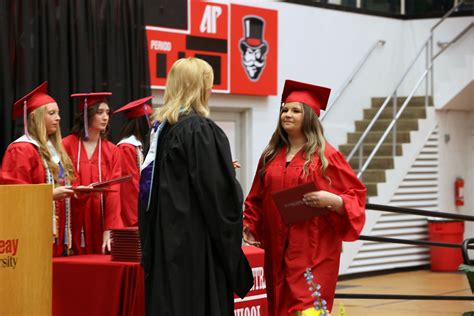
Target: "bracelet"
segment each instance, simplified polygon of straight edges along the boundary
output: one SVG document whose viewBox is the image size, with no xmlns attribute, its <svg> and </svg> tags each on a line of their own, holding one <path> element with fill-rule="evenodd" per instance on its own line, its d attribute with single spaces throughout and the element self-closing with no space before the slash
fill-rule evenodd
<svg viewBox="0 0 474 316">
<path fill-rule="evenodd" d="M 336 207 L 332 205 L 328 205 L 327 207 L 326 205 L 326 208 L 332 211 L 338 212 L 336 210 Z M 343 201 L 342 196 L 341 198 L 338 194 L 337 196 L 340 200 L 342 205 L 341 204 L 341 208 L 343 205 Z"/>
</svg>

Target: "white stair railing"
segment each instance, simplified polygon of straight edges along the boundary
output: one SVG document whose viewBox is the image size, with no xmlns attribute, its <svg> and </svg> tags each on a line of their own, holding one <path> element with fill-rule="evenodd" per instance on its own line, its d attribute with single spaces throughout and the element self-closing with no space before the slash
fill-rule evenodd
<svg viewBox="0 0 474 316">
<path fill-rule="evenodd" d="M 321 121 L 324 121 L 330 111 L 349 85 L 351 84 L 353 80 L 362 68 L 369 58 L 375 49 L 380 46 L 384 46 L 385 42 L 384 40 L 377 40 L 371 47 L 364 56 L 344 83 L 341 87 L 336 93 L 328 105 L 325 112 L 321 116 Z"/>
<path fill-rule="evenodd" d="M 397 128 L 396 123 L 411 100 L 424 79 L 425 81 L 425 107 L 427 107 L 429 102 L 429 97 L 433 95 L 433 64 L 436 58 L 440 56 L 446 49 L 463 36 L 474 26 L 474 22 L 470 24 L 463 30 L 452 40 L 448 43 L 435 55 L 433 51 L 433 35 L 434 31 L 441 23 L 461 6 L 466 1 L 458 1 L 460 2 L 444 15 L 431 29 L 430 34 L 422 46 L 396 86 L 392 94 L 387 97 L 364 131 L 356 144 L 347 157 L 349 162 L 358 151 L 358 171 L 357 176 L 360 178 L 387 137 L 389 133 L 393 132 L 392 139 L 392 155 L 395 156 L 396 152 L 396 140 Z M 375 146 L 367 158 L 363 163 L 363 148 L 365 140 L 370 131 L 389 103 L 392 98 L 393 102 L 392 120 Z M 411 92 L 397 112 L 397 98 L 398 90 L 404 81 L 408 74 L 412 69 L 424 50 L 426 54 L 426 66 L 424 72 L 419 78 Z"/>
</svg>

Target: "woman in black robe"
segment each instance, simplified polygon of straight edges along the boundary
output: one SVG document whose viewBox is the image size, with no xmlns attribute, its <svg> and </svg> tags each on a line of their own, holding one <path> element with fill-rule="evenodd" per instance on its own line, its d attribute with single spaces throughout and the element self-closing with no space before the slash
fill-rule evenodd
<svg viewBox="0 0 474 316">
<path fill-rule="evenodd" d="M 213 81 L 213 72 L 208 62 L 195 58 L 185 58 L 175 62 L 168 75 L 163 107 L 157 109 L 156 118 L 160 123 L 150 150 L 155 158 L 147 170 L 142 170 L 142 181 L 147 182 L 147 174 L 151 175 L 151 193 L 141 201 L 139 221 L 143 255 L 142 261 L 145 271 L 146 315 L 167 315 L 171 316 L 190 315 L 217 316 L 234 315 L 234 292 L 241 297 L 245 296 L 254 283 L 249 263 L 241 250 L 242 214 L 243 195 L 240 186 L 236 179 L 228 141 L 223 131 L 211 120 L 207 118 L 209 114 L 208 102 Z"/>
</svg>

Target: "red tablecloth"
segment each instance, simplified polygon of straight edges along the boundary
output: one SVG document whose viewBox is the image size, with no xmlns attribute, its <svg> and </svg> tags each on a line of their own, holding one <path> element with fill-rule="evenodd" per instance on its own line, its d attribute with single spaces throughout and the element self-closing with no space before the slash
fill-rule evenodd
<svg viewBox="0 0 474 316">
<path fill-rule="evenodd" d="M 53 258 L 53 316 L 82 316 L 86 315 L 91 316 L 98 315 L 105 316 L 109 315 L 138 316 L 144 315 L 144 301 L 143 271 L 139 263 L 117 262 L 112 262 L 110 255 L 84 255 L 58 258 Z"/>
<path fill-rule="evenodd" d="M 53 258 L 53 316 L 109 316 L 121 315 L 126 316 L 144 316 L 144 286 L 143 271 L 139 263 L 117 262 L 111 261 L 111 255 L 84 255 L 68 257 Z M 247 296 L 243 300 L 235 298 L 235 316 L 263 316 L 267 316 L 266 290 L 263 272 L 263 250 L 245 245 L 243 249 L 251 265 L 254 276 L 254 286 Z"/>
</svg>

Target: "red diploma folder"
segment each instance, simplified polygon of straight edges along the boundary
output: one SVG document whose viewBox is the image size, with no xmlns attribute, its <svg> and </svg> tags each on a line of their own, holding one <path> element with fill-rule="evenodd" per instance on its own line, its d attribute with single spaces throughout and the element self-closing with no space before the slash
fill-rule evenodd
<svg viewBox="0 0 474 316">
<path fill-rule="evenodd" d="M 292 224 L 304 221 L 315 216 L 320 216 L 328 213 L 330 211 L 325 208 L 317 208 L 306 205 L 303 201 L 303 196 L 307 193 L 317 191 L 317 189 L 313 181 L 307 183 L 272 193 L 272 196 L 276 205 L 280 212 L 283 221 L 287 224 Z"/>
<path fill-rule="evenodd" d="M 131 174 L 129 175 L 123 176 L 108 180 L 100 182 L 96 182 L 89 185 L 89 187 L 85 188 L 76 188 L 78 187 L 73 188 L 73 190 L 81 192 L 117 192 L 117 190 L 114 190 L 110 188 L 108 188 L 108 186 L 113 185 L 132 180 L 132 176 Z"/>
<path fill-rule="evenodd" d="M 91 187 L 83 187 L 85 188 L 79 187 L 74 187 L 73 190 L 77 192 L 91 193 L 94 192 L 103 192 L 101 193 L 108 192 L 117 192 L 117 190 L 112 189 L 104 187 L 97 187 L 99 188 Z"/>
</svg>

